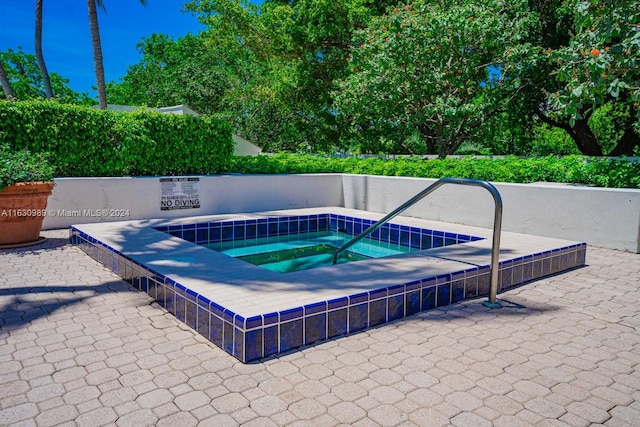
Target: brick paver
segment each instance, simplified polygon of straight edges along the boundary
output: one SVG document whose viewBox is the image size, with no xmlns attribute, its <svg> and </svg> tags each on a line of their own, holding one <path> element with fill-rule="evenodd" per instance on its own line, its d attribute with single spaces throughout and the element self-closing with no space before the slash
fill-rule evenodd
<svg viewBox="0 0 640 427">
<path fill-rule="evenodd" d="M 640 426 L 640 255 L 589 246 L 586 267 L 538 281 L 499 295 L 505 308 L 491 311 L 475 300 L 448 306 L 355 334 L 334 339 L 245 366 L 173 318 L 145 294 L 138 292 L 66 241 L 67 231 L 46 231 L 47 243 L 31 248 L 0 251 L 0 425 L 164 426 L 279 425 L 425 425 L 494 426 L 541 425 Z"/>
</svg>

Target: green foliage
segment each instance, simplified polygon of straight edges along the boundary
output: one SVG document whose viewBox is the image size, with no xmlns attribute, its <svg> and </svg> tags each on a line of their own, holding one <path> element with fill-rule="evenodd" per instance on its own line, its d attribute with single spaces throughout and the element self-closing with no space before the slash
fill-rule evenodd
<svg viewBox="0 0 640 427">
<path fill-rule="evenodd" d="M 8 79 L 17 100 L 44 99 L 46 96 L 43 77 L 40 69 L 37 63 L 36 56 L 31 54 L 26 53 L 19 47 L 17 51 L 8 48 L 6 52 L 0 52 L 0 59 L 3 63 L 6 71 Z M 50 73 L 51 84 L 56 102 L 91 106 L 96 102 L 85 93 L 79 94 L 68 87 L 69 80 L 55 73 Z M 0 88 L 0 100 L 5 98 L 2 88 Z"/>
<path fill-rule="evenodd" d="M 640 163 L 619 159 L 593 158 L 580 156 L 524 158 L 509 156 L 502 158 L 467 157 L 458 159 L 452 158 L 424 160 L 418 157 L 406 157 L 394 159 L 346 157 L 342 158 L 280 153 L 272 156 L 235 157 L 230 171 L 236 173 L 255 174 L 302 173 L 341 173 L 430 178 L 455 177 L 514 183 L 549 182 L 575 183 L 596 186 L 626 188 L 640 188 Z"/>
<path fill-rule="evenodd" d="M 53 181 L 54 171 L 54 167 L 49 163 L 47 153 L 37 153 L 33 154 L 25 149 L 16 151 L 11 149 L 8 144 L 2 143 L 0 146 L 0 191 L 5 187 L 16 183 L 27 182 L 39 182 L 37 181 L 49 182 Z"/>
<path fill-rule="evenodd" d="M 608 102 L 615 101 L 625 104 L 631 109 L 636 131 L 640 133 L 640 109 L 638 109 L 640 84 L 640 2 L 625 0 L 604 0 L 598 1 L 566 0 L 566 7 L 574 16 L 576 34 L 567 46 L 554 52 L 552 58 L 560 61 L 561 65 L 558 70 L 559 79 L 566 84 L 564 88 L 551 96 L 551 100 L 555 106 L 570 116 L 572 123 L 584 116 L 585 109 L 598 107 Z"/>
<path fill-rule="evenodd" d="M 96 110 L 91 108 L 39 101 L 15 102 L 1 101 L 0 106 L 0 143 L 5 143 L 17 150 L 28 149 L 34 153 L 49 152 L 59 176 L 103 176 L 199 174 L 218 173 L 227 169 L 233 152 L 230 126 L 226 123 L 213 118 L 184 116 L 143 111 L 128 113 Z"/>
<path fill-rule="evenodd" d="M 408 133 L 415 130 L 419 131 L 430 154 L 437 154 L 442 157 L 454 153 L 463 142 L 474 138 L 485 121 L 501 108 L 505 93 L 518 90 L 519 81 L 516 75 L 511 75 L 509 64 L 500 62 L 502 56 L 519 40 L 519 36 L 530 24 L 527 14 L 521 13 L 526 3 L 513 1 L 508 5 L 501 1 L 485 2 L 456 0 L 439 2 L 421 1 L 388 9 L 388 14 L 372 20 L 368 28 L 355 32 L 352 55 L 349 61 L 352 73 L 340 84 L 340 91 L 335 94 L 339 111 L 349 119 L 354 127 L 364 129 L 372 127 L 383 132 L 395 131 L 397 138 L 404 139 Z M 498 75 L 489 75 L 489 65 L 498 71 Z"/>
<path fill-rule="evenodd" d="M 541 124 L 535 128 L 533 133 L 534 137 L 530 154 L 534 156 L 559 155 L 576 155 L 580 154 L 575 144 L 564 130 L 544 124 Z"/>
</svg>

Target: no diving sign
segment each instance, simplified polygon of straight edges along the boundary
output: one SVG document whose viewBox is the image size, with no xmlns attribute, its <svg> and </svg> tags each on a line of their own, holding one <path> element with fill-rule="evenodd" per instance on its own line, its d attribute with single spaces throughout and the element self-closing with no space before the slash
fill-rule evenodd
<svg viewBox="0 0 640 427">
<path fill-rule="evenodd" d="M 169 178 L 160 178 L 161 189 L 160 202 L 160 210 L 191 209 L 200 208 L 200 179 L 196 177 L 173 177 Z"/>
</svg>

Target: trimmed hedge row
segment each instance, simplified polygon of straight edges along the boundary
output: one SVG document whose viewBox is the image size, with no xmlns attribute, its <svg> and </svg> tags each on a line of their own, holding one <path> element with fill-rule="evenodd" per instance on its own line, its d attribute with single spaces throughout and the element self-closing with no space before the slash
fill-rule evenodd
<svg viewBox="0 0 640 427">
<path fill-rule="evenodd" d="M 56 176 L 94 177 L 101 176 L 158 175 L 201 174 L 219 173 L 228 170 L 232 160 L 234 143 L 231 136 L 231 126 L 227 123 L 213 118 L 173 115 L 141 110 L 134 112 L 103 111 L 90 108 L 42 101 L 8 102 L 3 100 L 0 104 L 0 144 L 7 143 L 15 150 L 27 149 L 34 153 L 48 152 L 56 171 Z"/>
<path fill-rule="evenodd" d="M 490 181 L 520 183 L 543 182 L 576 183 L 602 187 L 631 188 L 640 188 L 640 163 L 618 159 L 577 156 L 529 158 L 520 158 L 513 156 L 497 159 L 471 157 L 460 159 L 449 158 L 425 160 L 418 158 L 406 158 L 392 159 L 348 157 L 340 158 L 293 154 L 278 154 L 271 156 L 264 156 L 235 158 L 230 172 L 249 174 L 298 173 L 339 173 L 436 178 L 447 177 L 470 178 Z"/>
</svg>

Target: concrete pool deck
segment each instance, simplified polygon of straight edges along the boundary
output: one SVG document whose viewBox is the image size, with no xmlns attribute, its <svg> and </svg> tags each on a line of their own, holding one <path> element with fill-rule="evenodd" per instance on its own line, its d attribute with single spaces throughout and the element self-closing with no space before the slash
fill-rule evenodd
<svg viewBox="0 0 640 427">
<path fill-rule="evenodd" d="M 637 426 L 640 422 L 640 255 L 589 246 L 586 266 L 499 294 L 506 307 L 493 311 L 473 300 L 438 308 L 368 330 L 310 346 L 252 364 L 244 364 L 212 344 L 74 246 L 68 244 L 68 230 L 43 231 L 49 239 L 38 247 L 0 251 L 0 425 L 162 426 L 377 425 L 452 425 L 463 426 L 572 425 Z"/>
<path fill-rule="evenodd" d="M 356 221 L 381 219 L 380 214 L 335 207 L 325 207 L 264 212 L 260 213 L 215 215 L 167 220 L 149 220 L 77 225 L 73 227 L 74 242 L 89 255 L 153 297 L 179 319 L 240 360 L 246 362 L 332 337 L 374 326 L 425 310 L 489 293 L 492 230 L 398 216 L 392 221 L 399 228 L 394 232 L 399 240 L 400 227 L 405 226 L 406 240 L 422 238 L 421 229 L 431 239 L 431 230 L 437 230 L 455 242 L 459 236 L 463 243 L 386 257 L 281 274 L 230 257 L 196 244 L 196 224 L 205 224 L 204 235 L 209 235 L 209 227 L 215 224 L 221 236 L 220 221 L 226 221 L 228 234 L 233 237 L 235 226 L 244 238 L 248 220 L 271 218 L 274 231 L 288 234 L 291 225 L 298 234 L 299 221 L 305 221 L 305 230 L 310 217 L 316 222 L 333 223 L 338 230 L 341 217 L 344 227 L 356 227 Z M 501 237 L 498 282 L 500 290 L 584 264 L 586 245 L 571 241 L 504 232 Z M 155 229 L 172 229 L 179 237 L 189 232 L 191 242 Z M 252 222 L 255 237 L 257 223 Z M 268 224 L 261 222 L 265 233 Z M 483 239 L 469 241 L 471 236 Z"/>
</svg>

